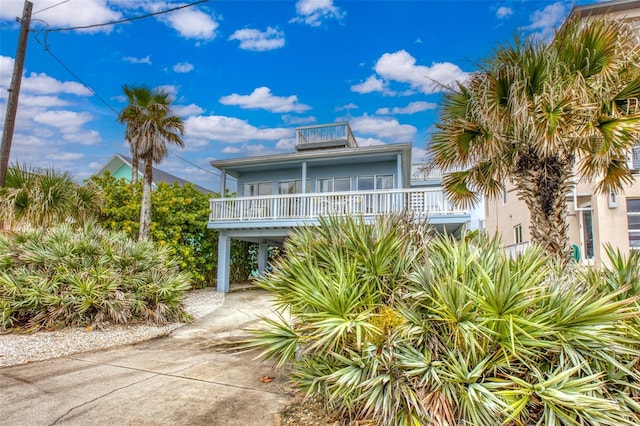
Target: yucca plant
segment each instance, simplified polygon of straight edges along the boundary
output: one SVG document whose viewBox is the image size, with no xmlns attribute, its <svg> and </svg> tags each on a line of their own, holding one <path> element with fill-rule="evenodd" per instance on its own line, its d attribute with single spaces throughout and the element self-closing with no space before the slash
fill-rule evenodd
<svg viewBox="0 0 640 426">
<path fill-rule="evenodd" d="M 11 237 L 0 236 L 0 306 L 2 310 L 0 328 L 23 327 L 32 328 L 65 325 L 87 325 L 105 322 L 124 323 L 135 321 L 162 323 L 189 319 L 182 309 L 182 302 L 186 290 L 190 288 L 189 276 L 179 271 L 178 265 L 167 249 L 148 242 L 135 242 L 122 233 L 104 230 L 93 223 L 89 223 L 77 229 L 68 224 L 52 228 L 14 233 Z"/>
<path fill-rule="evenodd" d="M 640 377 L 636 365 L 640 347 L 640 335 L 636 332 L 639 310 L 633 288 L 637 288 L 637 266 L 630 266 L 620 257 L 614 270 L 596 271 L 566 270 L 540 248 L 532 247 L 517 259 L 506 258 L 498 241 L 474 234 L 456 241 L 448 236 L 429 236 L 426 227 L 405 217 L 382 217 L 369 224 L 358 218 L 323 219 L 317 228 L 299 230 L 284 247 L 288 255 L 257 284 L 271 292 L 281 315 L 266 321 L 247 346 L 262 349 L 262 356 L 291 367 L 291 380 L 310 395 L 322 397 L 329 409 L 334 410 L 349 421 L 368 421 L 383 425 L 566 425 L 639 424 L 638 381 Z"/>
</svg>

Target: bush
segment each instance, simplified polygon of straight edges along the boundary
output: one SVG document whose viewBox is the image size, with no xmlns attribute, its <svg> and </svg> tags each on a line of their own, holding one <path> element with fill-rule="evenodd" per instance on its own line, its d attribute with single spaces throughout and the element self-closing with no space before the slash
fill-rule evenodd
<svg viewBox="0 0 640 426">
<path fill-rule="evenodd" d="M 291 364 L 293 381 L 310 395 L 322 397 L 328 407 L 350 421 L 370 420 L 383 425 L 472 425 L 532 424 L 636 425 L 640 420 L 637 359 L 640 347 L 638 293 L 640 266 L 637 255 L 630 263 L 620 257 L 615 268 L 601 272 L 577 269 L 566 273 L 538 248 L 532 247 L 517 259 L 507 259 L 498 242 L 476 234 L 456 241 L 444 235 L 425 240 L 424 226 L 399 217 L 384 217 L 369 226 L 354 218 L 323 220 L 317 229 L 302 229 L 289 240 L 285 248 L 288 255 L 258 285 L 272 292 L 281 316 L 267 321 L 248 345 L 263 349 L 262 356 L 275 360 L 277 365 Z"/>
<path fill-rule="evenodd" d="M 217 260 L 217 231 L 206 228 L 210 212 L 209 201 L 213 194 L 200 192 L 193 184 L 178 185 L 161 182 L 152 193 L 152 212 L 151 239 L 162 246 L 166 246 L 172 254 L 178 258 L 181 270 L 191 274 L 194 287 L 205 287 L 214 283 Z M 138 235 L 141 197 L 141 182 L 134 185 L 123 179 L 116 179 L 107 173 L 102 176 L 93 176 L 90 182 L 101 192 L 103 199 L 102 210 L 98 220 L 100 224 L 106 228 L 125 232 L 136 240 Z"/>
<path fill-rule="evenodd" d="M 5 329 L 13 327 L 35 328 L 68 325 L 87 325 L 105 322 L 124 323 L 139 321 L 158 323 L 187 320 L 188 316 L 182 309 L 182 301 L 190 285 L 188 276 L 180 271 L 168 249 L 149 242 L 134 242 L 124 233 L 105 230 L 91 223 L 79 229 L 67 224 L 52 228 L 16 233 L 9 237 L 0 236 L 0 328 Z"/>
</svg>

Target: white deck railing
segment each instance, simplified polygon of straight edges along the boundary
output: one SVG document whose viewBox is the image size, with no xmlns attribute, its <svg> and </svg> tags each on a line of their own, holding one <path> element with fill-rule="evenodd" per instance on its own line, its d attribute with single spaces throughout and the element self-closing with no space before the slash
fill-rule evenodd
<svg viewBox="0 0 640 426">
<path fill-rule="evenodd" d="M 373 216 L 390 213 L 405 212 L 416 215 L 441 215 L 466 213 L 450 206 L 441 190 L 427 189 L 396 189 L 392 190 L 360 191 L 329 193 L 313 193 L 249 197 L 216 198 L 210 200 L 211 211 L 210 222 L 223 221 L 268 221 L 292 219 L 312 219 L 320 216 L 335 215 L 352 215 Z"/>
</svg>

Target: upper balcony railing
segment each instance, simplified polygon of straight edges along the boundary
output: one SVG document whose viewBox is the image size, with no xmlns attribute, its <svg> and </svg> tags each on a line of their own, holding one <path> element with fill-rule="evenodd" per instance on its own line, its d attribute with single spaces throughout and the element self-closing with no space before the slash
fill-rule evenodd
<svg viewBox="0 0 640 426">
<path fill-rule="evenodd" d="M 441 190 L 419 188 L 415 189 L 398 189 L 388 190 L 293 194 L 251 197 L 218 198 L 210 200 L 211 211 L 210 222 L 241 221 L 271 221 L 297 219 L 315 219 L 320 216 L 335 215 L 354 215 L 368 217 L 391 213 L 405 212 L 412 215 L 421 216 L 463 214 L 468 212 L 455 209 L 449 204 Z"/>
<path fill-rule="evenodd" d="M 319 125 L 302 127 L 297 128 L 296 143 L 296 149 L 300 150 L 324 148 L 345 147 L 357 147 L 357 143 L 348 123 L 349 122 L 342 122 L 323 125 Z"/>
</svg>

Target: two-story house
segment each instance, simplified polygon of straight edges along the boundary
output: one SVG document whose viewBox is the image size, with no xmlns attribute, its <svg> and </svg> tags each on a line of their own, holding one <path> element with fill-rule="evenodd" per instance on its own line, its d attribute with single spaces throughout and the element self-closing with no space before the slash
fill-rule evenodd
<svg viewBox="0 0 640 426">
<path fill-rule="evenodd" d="M 626 185 L 623 192 L 618 194 L 600 194 L 595 191 L 596 183 L 582 180 L 580 176 L 576 176 L 576 184 L 572 193 L 567 194 L 569 234 L 570 244 L 576 248 L 580 263 L 600 265 L 607 260 L 603 245 L 609 244 L 627 254 L 631 250 L 640 250 L 640 139 L 628 155 L 628 166 L 635 178 L 633 183 Z M 523 250 L 530 242 L 530 215 L 525 203 L 518 199 L 513 188 L 507 188 L 500 198 L 487 199 L 485 203 L 486 229 L 489 234 L 500 234 L 507 251 L 512 254 L 516 254 Z M 604 16 L 629 22 L 636 26 L 640 40 L 640 3 L 636 0 L 617 0 L 575 7 L 569 16 L 584 19 Z"/>
<path fill-rule="evenodd" d="M 225 194 L 229 175 L 237 180 L 237 197 L 211 199 L 211 213 L 208 227 L 219 230 L 218 265 L 218 291 L 228 292 L 229 286 L 230 244 L 232 238 L 257 243 L 259 248 L 258 258 L 259 270 L 264 270 L 269 245 L 280 245 L 294 228 L 319 224 L 318 217 L 330 215 L 356 215 L 366 221 L 383 214 L 405 212 L 418 218 L 426 218 L 438 231 L 456 234 L 464 227 L 477 227 L 478 220 L 470 224 L 472 216 L 469 211 L 457 210 L 450 206 L 437 182 L 411 182 L 411 143 L 368 146 L 359 146 L 347 122 L 297 128 L 295 152 L 275 155 L 212 161 L 211 165 L 222 173 L 220 194 Z"/>
</svg>

